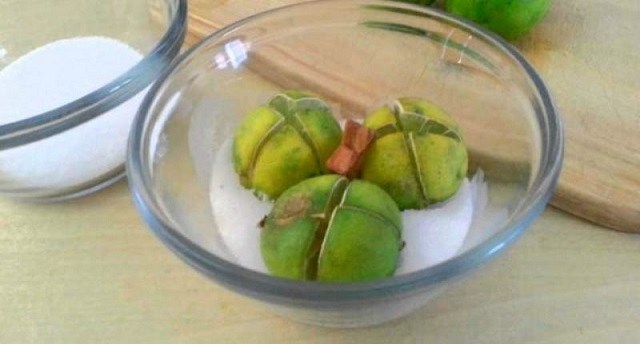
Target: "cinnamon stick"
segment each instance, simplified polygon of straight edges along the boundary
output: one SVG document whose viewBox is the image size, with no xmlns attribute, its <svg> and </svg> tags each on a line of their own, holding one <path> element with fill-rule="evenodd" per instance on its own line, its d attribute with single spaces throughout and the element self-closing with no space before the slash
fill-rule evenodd
<svg viewBox="0 0 640 344">
<path fill-rule="evenodd" d="M 364 155 L 367 149 L 373 141 L 375 137 L 375 132 L 352 120 L 348 120 L 346 124 L 341 144 L 337 148 L 332 154 L 327 161 L 326 166 L 330 171 L 344 176 L 351 179 L 357 178 L 359 175 Z"/>
</svg>

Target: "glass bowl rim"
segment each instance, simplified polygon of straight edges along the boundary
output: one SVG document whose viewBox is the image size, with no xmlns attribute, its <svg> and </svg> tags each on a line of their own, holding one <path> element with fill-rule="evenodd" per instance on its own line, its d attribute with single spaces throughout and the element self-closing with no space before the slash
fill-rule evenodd
<svg viewBox="0 0 640 344">
<path fill-rule="evenodd" d="M 127 174 L 134 204 L 150 229 L 160 241 L 188 264 L 207 277 L 242 294 L 274 302 L 297 305 L 371 300 L 416 291 L 463 274 L 490 260 L 512 244 L 544 210 L 553 193 L 560 173 L 564 151 L 563 126 L 551 96 L 542 79 L 524 57 L 505 40 L 473 23 L 436 9 L 389 1 L 363 0 L 349 1 L 353 6 L 374 5 L 421 13 L 431 19 L 464 29 L 484 39 L 516 62 L 533 85 L 542 104 L 544 115 L 537 119 L 548 125 L 548 131 L 540 130 L 543 137 L 541 160 L 538 172 L 515 215 L 489 238 L 467 251 L 439 264 L 414 272 L 371 282 L 337 284 L 300 281 L 278 278 L 243 267 L 220 258 L 191 241 L 166 220 L 151 191 L 149 170 L 143 165 L 144 151 L 142 145 L 150 108 L 158 92 L 173 72 L 201 48 L 252 21 L 284 11 L 302 10 L 306 7 L 337 3 L 346 4 L 345 0 L 315 0 L 283 6 L 268 10 L 240 20 L 211 34 L 185 52 L 168 67 L 146 96 L 139 110 L 130 134 L 127 158 Z"/>
<path fill-rule="evenodd" d="M 175 6 L 175 11 L 169 25 L 160 39 L 149 53 L 144 56 L 142 60 L 114 80 L 84 96 L 61 106 L 22 120 L 0 125 L 0 151 L 32 143 L 62 132 L 84 123 L 103 114 L 130 99 L 150 84 L 162 72 L 161 68 L 152 68 L 157 61 L 164 61 L 169 62 L 177 56 L 184 40 L 187 26 L 187 0 L 164 0 L 166 4 Z"/>
</svg>

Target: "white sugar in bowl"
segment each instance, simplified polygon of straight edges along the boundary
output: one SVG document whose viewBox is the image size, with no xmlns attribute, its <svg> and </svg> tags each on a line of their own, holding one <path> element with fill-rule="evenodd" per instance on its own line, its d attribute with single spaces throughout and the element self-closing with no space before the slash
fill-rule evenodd
<svg viewBox="0 0 640 344">
<path fill-rule="evenodd" d="M 4 32 L 0 44 L 0 194 L 7 197 L 34 200 L 58 200 L 81 196 L 109 185 L 123 177 L 127 140 L 132 121 L 149 86 L 158 76 L 163 67 L 173 60 L 181 48 L 185 33 L 187 7 L 186 0 L 124 1 L 59 1 L 47 0 L 35 2 L 8 1 L 0 4 L 0 32 Z"/>
</svg>

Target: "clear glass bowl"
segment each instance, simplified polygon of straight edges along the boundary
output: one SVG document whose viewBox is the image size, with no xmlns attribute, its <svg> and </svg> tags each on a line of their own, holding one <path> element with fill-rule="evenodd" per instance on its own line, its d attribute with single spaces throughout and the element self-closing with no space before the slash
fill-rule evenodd
<svg viewBox="0 0 640 344">
<path fill-rule="evenodd" d="M 243 20 L 213 34 L 183 55 L 159 80 L 145 98 L 131 133 L 128 160 L 129 180 L 135 203 L 151 230 L 175 253 L 210 279 L 237 292 L 267 303 L 277 312 L 297 321 L 328 326 L 354 327 L 376 324 L 407 314 L 509 247 L 544 210 L 556 184 L 563 157 L 563 135 L 561 123 L 547 88 L 528 62 L 511 46 L 499 38 L 469 23 L 432 9 L 391 2 L 330 0 L 305 3 L 277 9 Z M 470 154 L 470 176 L 480 168 L 484 171 L 489 190 L 488 206 L 475 219 L 460 251 L 450 259 L 422 270 L 370 283 L 330 284 L 279 279 L 241 266 L 224 244 L 210 202 L 212 168 L 223 144 L 228 141 L 247 111 L 265 102 L 276 92 L 290 88 L 305 89 L 316 93 L 329 101 L 339 117 L 361 117 L 369 110 L 399 96 L 420 96 L 446 109 L 460 123 Z"/>
<path fill-rule="evenodd" d="M 28 111 L 21 113 L 0 113 L 0 195 L 31 200 L 57 200 L 83 195 L 109 185 L 125 176 L 124 165 L 129 127 L 144 93 L 166 65 L 179 54 L 186 31 L 187 0 L 159 0 L 137 1 L 124 0 L 40 1 L 28 0 L 24 1 L 4 1 L 0 3 L 0 30 L 3 34 L 0 40 L 0 75 L 15 62 L 35 49 L 60 40 L 78 37 L 100 36 L 121 41 L 143 55 L 142 59 L 127 70 L 113 75 L 111 80 L 67 103 L 38 106 L 33 115 Z M 33 91 L 28 102 L 43 102 L 49 95 Z M 13 82 L 26 79 L 24 68 L 13 81 L 5 81 L 4 87 L 13 88 Z M 70 89 L 68 84 L 60 81 L 55 87 Z M 5 107 L 0 112 L 14 112 L 15 107 Z M 66 61 L 74 61 L 79 55 L 65 57 Z M 128 106 L 126 111 L 111 111 L 123 106 Z"/>
</svg>

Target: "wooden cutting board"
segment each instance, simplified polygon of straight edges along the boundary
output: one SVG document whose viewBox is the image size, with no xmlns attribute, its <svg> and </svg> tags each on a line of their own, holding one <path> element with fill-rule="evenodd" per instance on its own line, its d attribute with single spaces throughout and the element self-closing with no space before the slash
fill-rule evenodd
<svg viewBox="0 0 640 344">
<path fill-rule="evenodd" d="M 530 34 L 515 43 L 543 76 L 554 96 L 565 124 L 566 143 L 564 167 L 552 205 L 611 229 L 630 232 L 640 232 L 640 41 L 640 3 L 635 0 L 564 0 L 555 1 L 542 23 Z M 265 10 L 289 4 L 304 2 L 299 0 L 270 0 L 266 1 L 244 0 L 189 0 L 189 42 L 195 42 L 216 30 L 237 20 Z"/>
</svg>

